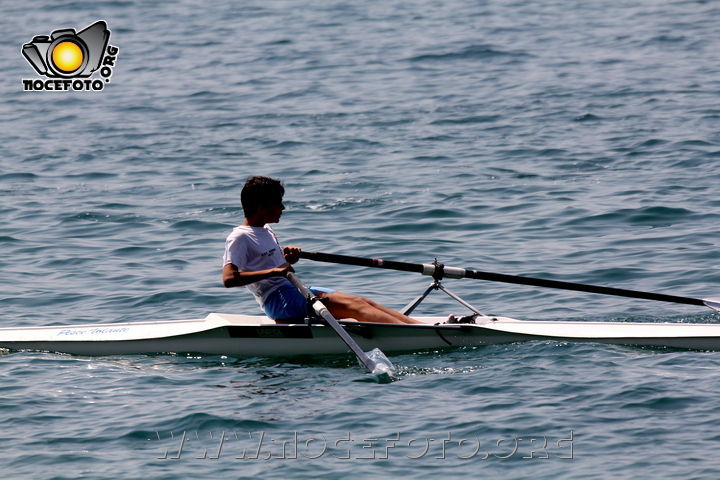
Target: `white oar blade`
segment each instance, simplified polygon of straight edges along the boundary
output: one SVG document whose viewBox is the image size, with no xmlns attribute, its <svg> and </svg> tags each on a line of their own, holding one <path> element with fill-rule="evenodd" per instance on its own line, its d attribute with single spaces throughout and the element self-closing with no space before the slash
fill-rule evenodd
<svg viewBox="0 0 720 480">
<path fill-rule="evenodd" d="M 375 367 L 372 372 L 374 375 L 387 374 L 392 376 L 395 372 L 395 367 L 389 359 L 385 355 L 380 349 L 375 348 L 369 352 L 365 352 L 371 360 L 375 363 Z"/>
<path fill-rule="evenodd" d="M 720 298 L 710 298 L 708 299 L 704 299 L 702 300 L 705 305 L 719 312 L 720 312 Z"/>
<path fill-rule="evenodd" d="M 376 348 L 368 352 L 364 352 L 367 356 L 369 361 L 373 363 L 373 368 L 369 377 L 366 377 L 379 384 L 388 384 L 400 379 L 396 374 L 396 368 L 380 349 Z M 362 365 L 360 358 L 358 358 L 358 362 Z"/>
</svg>

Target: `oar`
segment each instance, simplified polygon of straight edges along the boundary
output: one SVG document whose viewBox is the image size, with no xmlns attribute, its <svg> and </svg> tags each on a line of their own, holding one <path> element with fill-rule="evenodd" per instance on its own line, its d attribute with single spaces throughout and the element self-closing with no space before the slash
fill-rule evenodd
<svg viewBox="0 0 720 480">
<path fill-rule="evenodd" d="M 585 292 L 683 304 L 706 306 L 720 312 L 720 298 L 697 299 L 677 296 L 606 287 L 559 281 L 517 276 L 452 267 L 446 267 L 440 264 L 418 264 L 316 252 L 309 252 L 301 251 L 299 257 L 316 261 L 380 268 L 419 273 L 437 278 L 469 278 L 508 283 Z"/>
<path fill-rule="evenodd" d="M 357 344 L 343 328 L 324 305 L 301 281 L 296 274 L 289 272 L 286 276 L 300 292 L 303 296 L 309 300 L 314 299 L 312 306 L 315 311 L 328 323 L 353 352 L 370 373 L 376 374 L 387 373 L 382 367 L 378 368 L 378 364 L 369 357 Z"/>
</svg>

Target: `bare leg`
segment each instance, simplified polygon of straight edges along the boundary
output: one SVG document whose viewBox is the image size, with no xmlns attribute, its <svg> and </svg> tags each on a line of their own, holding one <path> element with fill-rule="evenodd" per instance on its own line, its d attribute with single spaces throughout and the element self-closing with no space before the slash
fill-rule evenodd
<svg viewBox="0 0 720 480">
<path fill-rule="evenodd" d="M 335 292 L 331 294 L 320 292 L 318 296 L 328 299 L 327 307 L 331 314 L 336 317 L 354 318 L 359 321 L 368 322 L 406 324 L 423 324 L 423 322 L 418 321 L 387 308 L 371 300 L 361 297 L 352 296 L 339 292 Z"/>
</svg>

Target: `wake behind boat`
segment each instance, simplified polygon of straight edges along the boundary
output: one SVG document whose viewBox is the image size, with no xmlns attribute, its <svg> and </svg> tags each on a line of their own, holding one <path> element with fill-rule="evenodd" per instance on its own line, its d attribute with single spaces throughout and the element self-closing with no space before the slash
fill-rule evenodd
<svg viewBox="0 0 720 480">
<path fill-rule="evenodd" d="M 13 328 L 0 328 L 0 348 L 15 350 L 32 350 L 94 356 L 174 353 L 178 354 L 197 353 L 244 357 L 291 356 L 309 354 L 343 354 L 349 351 L 348 347 L 329 326 L 322 323 L 277 324 L 268 317 L 211 313 L 204 319 L 192 320 Z M 363 350 L 378 348 L 386 352 L 415 351 L 461 347 L 469 347 L 537 340 L 571 342 L 580 342 L 706 350 L 720 350 L 720 324 L 641 323 L 619 322 L 523 321 L 505 317 L 489 316 L 474 316 L 475 323 L 461 324 L 443 324 L 444 317 L 413 317 L 425 323 L 416 325 L 365 323 L 347 320 L 339 322 Z"/>
</svg>

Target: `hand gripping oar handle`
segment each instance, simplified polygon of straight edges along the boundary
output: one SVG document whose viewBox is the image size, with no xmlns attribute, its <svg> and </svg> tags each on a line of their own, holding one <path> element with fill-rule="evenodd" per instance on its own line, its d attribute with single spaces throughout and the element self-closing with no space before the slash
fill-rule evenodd
<svg viewBox="0 0 720 480">
<path fill-rule="evenodd" d="M 720 311 L 720 299 L 699 299 L 606 287 L 509 275 L 452 267 L 447 267 L 440 264 L 419 264 L 349 256 L 316 252 L 309 252 L 301 251 L 299 257 L 317 261 L 396 270 L 420 273 L 438 278 L 470 278 L 491 281 L 568 290 L 618 296 L 675 303 L 704 306 Z"/>
<path fill-rule="evenodd" d="M 374 373 L 377 366 L 375 362 L 369 358 L 343 328 L 324 305 L 300 280 L 295 273 L 289 272 L 286 276 L 307 300 L 313 301 L 312 305 L 314 309 L 335 331 L 357 357 L 360 362 L 367 368 L 369 372 Z"/>
</svg>

